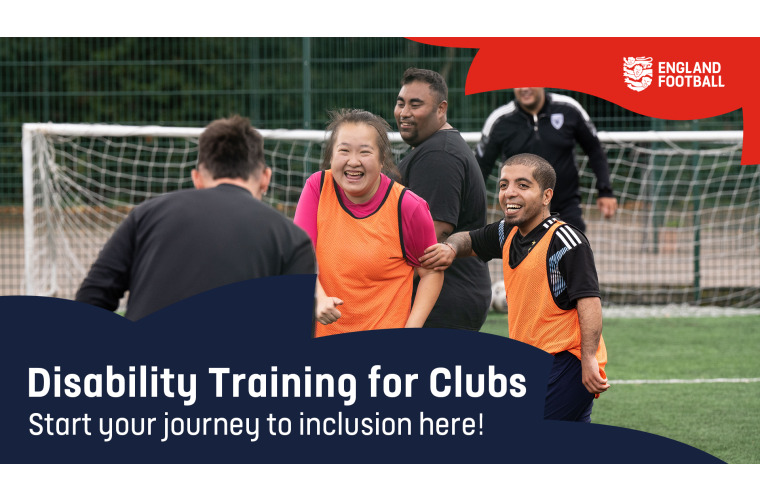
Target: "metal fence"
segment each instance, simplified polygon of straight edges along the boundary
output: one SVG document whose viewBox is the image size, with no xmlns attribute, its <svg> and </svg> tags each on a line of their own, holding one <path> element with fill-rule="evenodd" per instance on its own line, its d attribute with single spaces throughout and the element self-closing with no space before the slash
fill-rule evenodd
<svg viewBox="0 0 760 500">
<path fill-rule="evenodd" d="M 392 111 L 401 75 L 409 65 L 433 69 L 444 75 L 449 86 L 449 121 L 462 131 L 479 131 L 490 111 L 512 98 L 508 90 L 465 96 L 464 89 L 467 72 L 476 51 L 429 46 L 400 38 L 0 38 L 0 295 L 20 293 L 21 285 L 11 278 L 22 265 L 18 250 L 23 248 L 22 220 L 21 127 L 24 122 L 104 123 L 201 127 L 216 118 L 234 113 L 250 117 L 257 128 L 323 129 L 329 109 L 348 107 L 363 108 L 383 116 L 393 125 Z M 741 111 L 699 122 L 670 122 L 643 117 L 590 95 L 560 91 L 577 99 L 588 111 L 599 130 L 741 129 Z M 510 54 L 504 53 L 505 65 Z"/>
</svg>

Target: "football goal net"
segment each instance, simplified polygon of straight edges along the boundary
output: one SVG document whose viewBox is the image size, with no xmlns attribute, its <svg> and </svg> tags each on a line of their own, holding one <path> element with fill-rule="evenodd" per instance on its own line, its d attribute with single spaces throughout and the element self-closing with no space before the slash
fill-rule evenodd
<svg viewBox="0 0 760 500">
<path fill-rule="evenodd" d="M 578 155 L 586 232 L 594 251 L 604 305 L 643 306 L 666 315 L 669 307 L 690 306 L 748 309 L 760 307 L 760 174 L 757 166 L 741 166 L 742 133 L 729 131 L 699 132 L 599 132 L 610 163 L 612 184 L 620 207 L 614 219 L 605 220 L 596 208 L 596 179 L 580 150 Z M 72 298 L 101 247 L 133 206 L 147 199 L 175 190 L 192 188 L 190 173 L 195 166 L 200 128 L 183 128 L 58 124 L 24 124 L 23 132 L 25 294 Z M 265 201 L 292 218 L 305 179 L 319 167 L 326 132 L 298 130 L 262 130 L 267 164 L 273 169 L 272 182 Z M 494 172 L 486 184 L 489 198 L 489 222 L 501 219 Z M 408 150 L 396 132 L 390 135 L 398 160 Z M 490 263 L 494 283 L 501 279 L 501 262 Z M 473 148 L 481 136 L 475 132 L 462 134 Z"/>
</svg>

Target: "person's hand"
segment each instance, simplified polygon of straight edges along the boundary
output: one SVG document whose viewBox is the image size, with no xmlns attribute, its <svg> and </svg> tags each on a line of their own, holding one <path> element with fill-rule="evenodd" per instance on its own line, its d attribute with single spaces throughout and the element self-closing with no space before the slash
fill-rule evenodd
<svg viewBox="0 0 760 500">
<path fill-rule="evenodd" d="M 342 300 L 336 297 L 324 297 L 317 299 L 315 314 L 317 321 L 323 325 L 327 325 L 334 322 L 340 318 L 342 314 L 336 307 L 344 304 Z"/>
<path fill-rule="evenodd" d="M 597 206 L 605 218 L 612 218 L 615 214 L 618 207 L 617 199 L 612 197 L 598 197 L 597 200 Z"/>
<path fill-rule="evenodd" d="M 582 381 L 589 393 L 595 394 L 599 394 L 607 390 L 610 386 L 607 379 L 602 377 L 600 374 L 598 362 L 595 356 L 590 356 L 581 360 L 582 368 Z"/>
<path fill-rule="evenodd" d="M 456 257 L 456 253 L 453 247 L 448 244 L 442 243 L 438 243 L 427 248 L 424 253 L 419 259 L 421 265 L 426 269 L 437 271 L 442 271 L 448 268 L 453 262 Z"/>
</svg>

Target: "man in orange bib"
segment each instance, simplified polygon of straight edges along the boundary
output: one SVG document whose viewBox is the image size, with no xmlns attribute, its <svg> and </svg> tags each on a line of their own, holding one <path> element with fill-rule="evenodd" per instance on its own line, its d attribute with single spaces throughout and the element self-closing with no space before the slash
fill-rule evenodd
<svg viewBox="0 0 760 500">
<path fill-rule="evenodd" d="M 483 259 L 502 258 L 508 309 L 509 337 L 530 344 L 554 355 L 555 359 L 549 378 L 544 417 L 550 419 L 589 422 L 594 398 L 609 388 L 604 368 L 607 360 L 606 349 L 601 335 L 602 327 L 601 302 L 593 254 L 587 239 L 580 230 L 559 220 L 548 211 L 557 177 L 551 165 L 542 158 L 531 154 L 521 154 L 509 158 L 502 168 L 499 183 L 499 199 L 505 218 L 478 230 L 454 234 L 443 243 L 431 246 L 420 260 L 423 266 L 430 269 L 445 269 L 457 257 L 476 255 Z"/>
</svg>

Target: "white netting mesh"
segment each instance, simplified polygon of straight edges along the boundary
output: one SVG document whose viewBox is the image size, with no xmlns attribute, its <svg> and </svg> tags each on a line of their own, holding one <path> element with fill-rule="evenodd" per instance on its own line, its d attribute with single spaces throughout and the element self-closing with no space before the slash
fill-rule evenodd
<svg viewBox="0 0 760 500">
<path fill-rule="evenodd" d="M 673 314 L 672 307 L 719 306 L 722 313 L 760 307 L 760 174 L 757 166 L 741 166 L 741 132 L 665 133 L 600 133 L 611 167 L 612 182 L 621 208 L 614 220 L 604 220 L 596 208 L 595 179 L 584 156 L 579 155 L 584 217 L 596 259 L 604 304 L 627 308 L 643 306 L 648 313 L 635 312 L 630 315 Z M 30 125 L 25 125 L 25 203 L 26 293 L 71 298 L 99 249 L 131 208 L 146 199 L 173 190 L 192 187 L 189 174 L 196 162 L 197 138 L 202 129 L 69 125 Z M 321 131 L 263 131 L 267 162 L 273 169 L 273 180 L 265 201 L 292 217 L 305 179 L 319 167 L 325 133 Z M 496 197 L 496 168 L 488 183 L 490 221 L 501 217 Z M 397 134 L 390 134 L 395 153 L 401 156 L 407 149 Z M 493 281 L 501 279 L 500 261 L 491 263 Z M 465 139 L 474 146 L 481 134 L 464 133 Z"/>
</svg>

